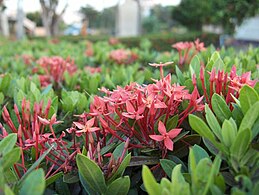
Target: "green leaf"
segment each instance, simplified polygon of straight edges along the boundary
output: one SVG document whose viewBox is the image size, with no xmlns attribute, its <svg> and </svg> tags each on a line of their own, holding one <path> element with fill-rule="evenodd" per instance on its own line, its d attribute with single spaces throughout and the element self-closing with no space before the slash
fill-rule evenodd
<svg viewBox="0 0 259 195">
<path fill-rule="evenodd" d="M 210 186 L 214 183 L 214 179 L 215 177 L 218 173 L 220 168 L 221 162 L 220 156 L 219 155 L 217 156 L 216 157 L 213 163 L 209 173 L 208 176 L 207 182 L 205 188 L 203 192 L 203 195 L 206 195 L 208 193 Z"/>
<path fill-rule="evenodd" d="M 175 66 L 176 72 L 176 74 L 178 78 L 179 84 L 184 85 L 185 79 L 181 71 L 178 67 L 179 66 Z"/>
<path fill-rule="evenodd" d="M 203 120 L 196 116 L 192 114 L 190 114 L 189 117 L 189 121 L 190 125 L 192 128 L 194 130 L 200 135 L 208 139 L 214 144 L 216 143 L 216 142 L 215 138 L 213 134 L 209 128 Z"/>
<path fill-rule="evenodd" d="M 4 155 L 12 150 L 15 145 L 17 141 L 17 134 L 15 133 L 11 133 L 0 142 L 0 154 Z"/>
<path fill-rule="evenodd" d="M 205 158 L 209 158 L 209 156 L 205 150 L 201 147 L 195 144 L 190 150 L 188 164 L 189 172 L 193 172 L 197 165 L 201 160 Z"/>
<path fill-rule="evenodd" d="M 149 195 L 157 195 L 161 193 L 160 187 L 158 183 L 156 181 L 153 175 L 149 169 L 145 164 L 142 169 L 142 175 L 143 181 L 145 188 Z"/>
<path fill-rule="evenodd" d="M 130 187 L 130 180 L 129 176 L 124 176 L 126 177 L 121 177 L 117 179 L 110 184 L 107 189 L 106 195 L 127 195 L 128 192 Z"/>
<path fill-rule="evenodd" d="M 163 169 L 169 178 L 170 176 L 171 178 L 173 168 L 177 165 L 176 163 L 170 160 L 166 159 L 160 159 L 160 162 Z"/>
<path fill-rule="evenodd" d="M 190 193 L 190 186 L 185 180 L 182 173 L 181 172 L 181 165 L 176 165 L 173 170 L 172 172 L 171 179 L 171 194 L 180 194 L 189 195 Z"/>
<path fill-rule="evenodd" d="M 82 185 L 84 189 L 87 193 L 87 194 L 94 195 L 99 195 L 99 193 L 98 193 L 91 188 L 79 172 L 79 178 Z"/>
<path fill-rule="evenodd" d="M 39 169 L 31 172 L 22 183 L 22 186 L 19 194 L 22 195 L 33 195 L 38 194 L 40 195 L 44 193 L 45 187 L 45 180 L 44 173 L 43 169 Z"/>
<path fill-rule="evenodd" d="M 258 113 L 259 107 L 259 102 L 256 102 L 246 113 L 240 125 L 239 130 L 239 131 L 243 131 L 247 129 L 252 129 L 253 126 L 257 119 L 259 115 L 259 111 Z M 258 134 L 258 130 L 254 129 L 253 128 L 252 137 L 253 138 Z"/>
<path fill-rule="evenodd" d="M 219 95 L 215 93 L 212 97 L 212 108 L 214 112 L 220 121 L 222 122 L 226 119 L 228 119 L 232 116 L 231 112 L 224 99 Z"/>
<path fill-rule="evenodd" d="M 73 172 L 71 172 L 64 174 L 63 179 L 63 181 L 66 183 L 75 183 L 79 181 L 79 178 L 77 173 Z"/>
<path fill-rule="evenodd" d="M 235 158 L 235 159 L 239 161 L 243 156 L 247 150 L 251 142 L 251 130 L 249 129 L 247 129 L 243 131 L 239 131 L 235 139 L 235 140 L 230 149 L 231 156 Z"/>
<path fill-rule="evenodd" d="M 234 141 L 236 137 L 237 133 L 237 129 L 236 126 L 233 125 L 230 121 L 231 120 L 226 120 L 223 123 L 222 128 L 222 132 L 223 144 L 224 142 L 225 146 L 230 147 Z"/>
<path fill-rule="evenodd" d="M 107 187 L 106 187 L 104 175 L 99 167 L 96 163 L 85 156 L 81 154 L 77 154 L 76 161 L 78 168 L 79 172 L 90 187 L 97 192 L 102 193 L 104 193 L 105 192 Z"/>
<path fill-rule="evenodd" d="M 222 140 L 221 129 L 221 128 L 215 116 L 207 104 L 205 106 L 205 110 L 206 116 L 205 114 L 206 120 L 207 122 L 210 127 L 215 135 L 216 135 L 218 139 Z"/>
<path fill-rule="evenodd" d="M 121 158 L 121 156 L 123 152 L 125 144 L 125 142 L 123 142 L 117 146 L 113 152 L 114 158 L 115 160 L 119 160 L 117 159 Z M 126 154 L 124 155 L 127 155 L 127 151 Z"/>
<path fill-rule="evenodd" d="M 38 166 L 41 162 L 41 161 L 45 159 L 45 158 L 51 150 L 53 147 L 53 145 L 39 157 L 37 161 L 35 161 L 32 165 L 26 172 L 19 181 L 18 185 L 20 186 L 21 184 L 32 171 L 37 167 L 38 167 Z"/>
<path fill-rule="evenodd" d="M 5 171 L 8 167 L 9 168 L 20 159 L 20 148 L 17 147 L 15 148 L 4 155 L 2 159 L 2 163 L 1 161 L 1 157 L 0 159 L 1 165 Z"/>
<path fill-rule="evenodd" d="M 257 92 L 251 87 L 247 85 L 245 85 L 245 87 L 244 85 L 240 91 L 240 95 L 239 98 L 241 106 L 242 112 L 245 114 L 252 106 L 254 104 L 258 101 L 259 101 L 259 98 Z"/>
<path fill-rule="evenodd" d="M 108 184 L 112 182 L 119 177 L 121 177 L 123 174 L 127 166 L 129 165 L 131 157 L 131 153 L 129 153 L 123 160 L 120 165 L 119 167 L 113 175 L 109 178 L 107 182 Z"/>
<path fill-rule="evenodd" d="M 4 194 L 7 195 L 14 195 L 14 193 L 8 185 L 6 183 L 4 190 Z M 0 192 L 1 192 L 1 191 L 0 190 Z"/>
<path fill-rule="evenodd" d="M 237 126 L 239 126 L 240 125 L 242 120 L 244 116 L 241 109 L 238 105 L 234 104 L 232 104 L 234 108 L 232 111 L 232 115 L 234 119 L 236 122 Z"/>
<path fill-rule="evenodd" d="M 46 187 L 53 183 L 64 174 L 61 172 L 58 173 L 52 176 L 47 179 L 46 180 Z"/>
<path fill-rule="evenodd" d="M 166 127 L 167 131 L 168 131 L 175 128 L 177 126 L 178 122 L 178 115 L 177 115 L 173 116 L 173 117 L 168 119 L 166 125 Z"/>
<path fill-rule="evenodd" d="M 192 59 L 189 66 L 190 71 L 191 75 L 195 74 L 197 78 L 200 74 L 200 61 L 198 56 L 196 54 Z"/>
</svg>

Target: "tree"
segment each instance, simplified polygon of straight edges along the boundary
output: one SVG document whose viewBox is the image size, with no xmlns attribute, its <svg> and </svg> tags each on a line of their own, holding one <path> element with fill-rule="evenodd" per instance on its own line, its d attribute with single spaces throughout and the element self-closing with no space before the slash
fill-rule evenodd
<svg viewBox="0 0 259 195">
<path fill-rule="evenodd" d="M 42 10 L 42 19 L 44 27 L 45 27 L 47 36 L 54 36 L 58 35 L 58 32 L 59 24 L 61 20 L 61 18 L 65 12 L 66 8 L 67 8 L 68 4 L 65 5 L 60 13 L 57 13 L 57 9 L 59 2 L 58 0 L 40 0 L 40 2 Z"/>
<path fill-rule="evenodd" d="M 98 21 L 97 19 L 98 19 L 99 12 L 97 11 L 92 7 L 88 5 L 84 6 L 86 7 L 81 7 L 79 11 L 79 13 L 81 13 L 83 15 L 84 19 L 88 21 L 89 27 L 96 27 L 94 28 L 98 27 L 96 25 Z"/>
<path fill-rule="evenodd" d="M 234 33 L 235 27 L 241 24 L 245 18 L 253 16 L 259 13 L 259 0 L 209 0 L 211 1 L 205 0 L 201 0 L 197 1 L 191 0 L 182 0 L 178 6 L 173 9 L 172 14 L 172 18 L 175 20 L 191 29 L 197 30 L 201 30 L 202 24 L 209 24 L 222 25 L 226 33 Z"/>
<path fill-rule="evenodd" d="M 31 12 L 26 14 L 26 17 L 32 21 L 36 23 L 36 26 L 43 26 L 43 24 L 41 14 L 41 13 L 37 11 L 35 12 Z"/>
</svg>

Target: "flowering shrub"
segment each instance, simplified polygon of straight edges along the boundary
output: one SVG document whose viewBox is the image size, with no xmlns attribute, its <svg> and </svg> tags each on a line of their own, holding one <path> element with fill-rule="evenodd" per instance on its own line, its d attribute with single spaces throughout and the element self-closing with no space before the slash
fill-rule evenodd
<svg viewBox="0 0 259 195">
<path fill-rule="evenodd" d="M 107 136 L 111 135 L 113 139 L 117 139 L 123 142 L 128 138 L 130 139 L 129 148 L 138 148 L 151 147 L 149 148 L 159 147 L 163 152 L 163 158 L 167 154 L 167 149 L 172 150 L 173 146 L 171 139 L 175 137 L 180 133 L 180 129 L 176 129 L 166 135 L 164 125 L 169 126 L 172 117 L 177 116 L 177 119 L 175 123 L 171 128 L 179 127 L 188 115 L 196 111 L 202 111 L 204 107 L 202 104 L 202 97 L 200 97 L 197 88 L 190 94 L 187 89 L 186 91 L 184 86 L 180 86 L 175 84 L 171 85 L 171 75 L 167 75 L 167 76 L 157 81 L 153 84 L 145 85 L 139 85 L 136 83 L 132 83 L 124 87 L 125 88 L 119 87 L 112 91 L 102 88 L 101 91 L 105 93 L 105 97 L 95 96 L 93 102 L 90 106 L 90 112 L 81 116 L 82 119 L 74 123 L 75 126 L 70 129 L 69 132 L 74 131 L 76 135 L 80 135 L 83 133 L 86 135 L 85 146 L 88 149 L 89 144 L 94 144 L 94 137 L 96 137 L 98 143 L 100 142 L 101 146 L 106 143 Z M 188 104 L 187 108 L 183 108 L 182 103 L 184 102 Z M 165 136 L 164 142 L 160 142 L 161 136 Z M 160 132 L 163 135 L 155 135 Z M 157 144 L 154 140 L 159 141 Z"/>
<path fill-rule="evenodd" d="M 250 49 L 241 53 L 228 49 L 216 50 L 211 46 L 204 51 L 204 44 L 198 41 L 178 43 L 174 45 L 180 55 L 179 68 L 175 66 L 176 70 L 170 70 L 172 62 L 162 63 L 150 63 L 150 66 L 145 66 L 150 61 L 177 61 L 177 56 L 175 51 L 161 55 L 152 49 L 152 44 L 147 40 L 143 40 L 139 48 L 133 49 L 137 56 L 129 49 L 122 49 L 124 44 L 117 44 L 115 39 L 109 42 L 88 43 L 82 42 L 75 45 L 61 41 L 56 44 L 30 42 L 34 50 L 27 51 L 28 45 L 21 43 L 16 43 L 9 48 L 0 50 L 0 89 L 1 120 L 0 129 L 0 194 L 34 194 L 53 193 L 64 194 L 68 193 L 79 194 L 141 194 L 145 190 L 151 194 L 169 193 L 190 194 L 258 194 L 258 111 L 259 107 L 258 60 L 258 48 Z M 36 59 L 43 55 L 48 55 L 73 56 L 78 68 L 70 58 L 64 59 L 60 57 L 44 57 L 39 60 L 33 76 L 28 76 Z M 21 53 L 31 54 L 23 61 L 15 58 L 14 53 L 21 57 Z M 135 62 L 127 67 L 121 65 Z M 151 66 L 159 68 L 155 72 Z M 143 164 L 143 168 L 141 180 L 141 168 Z M 42 79 L 40 84 L 38 75 Z M 97 63 L 100 67 L 95 67 Z"/>
<path fill-rule="evenodd" d="M 58 83 L 62 82 L 64 75 L 65 71 L 66 71 L 71 75 L 73 75 L 77 69 L 76 64 L 75 66 L 74 61 L 69 58 L 68 58 L 65 60 L 62 58 L 58 56 L 53 56 L 55 57 L 44 57 L 40 58 L 37 62 L 40 66 L 41 69 L 43 69 L 44 73 L 43 75 L 39 75 L 40 83 L 41 81 L 41 86 L 45 87 L 46 86 L 53 82 Z M 37 68 L 33 70 L 33 72 L 37 72 L 40 70 Z"/>
<path fill-rule="evenodd" d="M 43 102 L 34 104 L 32 110 L 31 107 L 30 102 L 23 99 L 21 107 L 21 113 L 19 112 L 18 107 L 14 104 L 14 112 L 16 119 L 19 122 L 16 126 L 14 122 L 15 118 L 11 118 L 9 112 L 5 106 L 4 106 L 2 115 L 4 120 L 7 125 L 9 130 L 13 133 L 17 133 L 18 137 L 17 141 L 17 145 L 20 149 L 21 153 L 21 163 L 16 163 L 14 166 L 17 175 L 21 178 L 28 170 L 27 166 L 28 162 L 32 162 L 38 160 L 43 153 L 48 150 L 50 146 L 54 146 L 55 150 L 51 150 L 47 156 L 45 157 L 46 161 L 46 165 L 45 169 L 46 173 L 46 178 L 50 177 L 61 171 L 67 172 L 72 170 L 73 166 L 73 159 L 75 158 L 76 152 L 70 153 L 69 148 L 63 138 L 65 135 L 65 131 L 58 137 L 57 137 L 53 127 L 53 125 L 61 123 L 61 121 L 57 121 L 55 113 L 50 120 L 47 120 L 51 105 L 51 101 L 49 100 L 47 105 L 44 109 Z M 1 131 L 0 137 L 3 138 L 9 135 L 8 133 L 1 123 L 0 124 Z M 31 159 L 29 154 L 33 151 L 35 152 Z"/>
<path fill-rule="evenodd" d="M 129 50 L 121 49 L 116 49 L 118 50 L 114 50 L 110 52 L 109 56 L 110 60 L 111 60 L 118 64 L 130 64 L 137 60 L 138 58 L 137 54 L 136 54 L 133 52 Z"/>
<path fill-rule="evenodd" d="M 179 61 L 178 62 L 179 66 L 183 66 L 185 64 L 189 64 L 191 60 L 194 56 L 200 52 L 205 50 L 204 44 L 202 41 L 201 43 L 199 39 L 197 39 L 193 42 L 178 42 L 172 45 L 173 49 L 174 47 L 178 52 L 179 57 Z"/>
</svg>

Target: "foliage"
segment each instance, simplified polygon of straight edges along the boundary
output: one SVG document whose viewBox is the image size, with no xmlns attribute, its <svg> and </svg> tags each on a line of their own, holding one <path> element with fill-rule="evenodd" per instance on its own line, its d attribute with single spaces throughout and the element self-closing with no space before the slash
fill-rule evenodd
<svg viewBox="0 0 259 195">
<path fill-rule="evenodd" d="M 151 193 L 222 194 L 257 194 L 258 188 L 258 86 L 258 48 L 251 47 L 247 50 L 238 52 L 230 48 L 217 50 L 212 46 L 205 46 L 201 41 L 175 43 L 167 52 L 155 51 L 151 41 L 146 39 L 141 40 L 139 47 L 128 48 L 119 40 L 113 38 L 107 41 L 93 43 L 84 41 L 75 44 L 55 39 L 46 41 L 1 42 L 0 59 L 0 96 L 1 114 L 0 137 L 0 189 L 8 194 L 38 191 L 38 193 L 53 194 L 132 194 Z M 131 58 L 133 54 L 137 56 L 133 62 Z M 143 174 L 141 168 L 144 164 Z"/>
<path fill-rule="evenodd" d="M 32 21 L 36 23 L 36 26 L 43 26 L 42 18 L 41 17 L 40 12 L 36 11 L 37 12 L 31 12 L 26 14 L 26 17 Z"/>
<path fill-rule="evenodd" d="M 222 0 L 209 1 L 204 0 L 198 1 L 186 0 L 182 0 L 178 7 L 173 8 L 172 17 L 182 24 L 192 29 L 201 30 L 202 25 L 207 24 L 222 25 L 226 32 L 227 33 L 234 33 L 235 27 L 241 24 L 245 18 L 253 16 L 257 14 L 259 10 L 258 11 L 258 6 L 259 0 L 254 1 L 250 0 L 249 1 L 231 0 L 226 0 L 228 1 Z"/>
</svg>

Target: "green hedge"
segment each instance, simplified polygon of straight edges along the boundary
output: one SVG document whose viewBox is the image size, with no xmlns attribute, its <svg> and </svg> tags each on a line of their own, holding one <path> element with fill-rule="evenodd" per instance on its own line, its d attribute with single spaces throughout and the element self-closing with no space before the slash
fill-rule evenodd
<svg viewBox="0 0 259 195">
<path fill-rule="evenodd" d="M 139 47 L 139 44 L 142 39 L 146 38 L 150 40 L 152 44 L 152 48 L 158 51 L 166 51 L 171 49 L 171 45 L 177 42 L 182 41 L 193 41 L 198 38 L 202 41 L 207 45 L 213 44 L 215 47 L 219 46 L 219 35 L 205 33 L 195 32 L 190 32 L 182 34 L 170 33 L 162 33 L 158 34 L 146 35 L 135 37 L 131 37 L 119 38 L 120 41 L 128 47 Z M 75 43 L 80 42 L 83 40 L 88 40 L 94 42 L 100 41 L 104 41 L 109 39 L 109 36 L 94 36 L 88 35 L 90 36 L 62 36 L 58 37 L 59 40 L 64 41 L 73 42 Z M 46 41 L 47 38 L 37 37 L 30 37 L 30 39 L 41 40 Z"/>
</svg>

